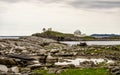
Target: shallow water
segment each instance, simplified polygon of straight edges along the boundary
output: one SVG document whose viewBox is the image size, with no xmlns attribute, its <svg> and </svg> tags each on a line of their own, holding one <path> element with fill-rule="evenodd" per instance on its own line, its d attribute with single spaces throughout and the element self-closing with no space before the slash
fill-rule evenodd
<svg viewBox="0 0 120 75">
<path fill-rule="evenodd" d="M 73 45 L 81 43 L 79 42 L 84 42 L 88 44 L 86 45 L 120 45 L 120 41 L 61 41 L 61 43 L 68 44 L 69 45 Z"/>
<path fill-rule="evenodd" d="M 0 36 L 0 39 L 17 39 L 21 36 Z"/>
<path fill-rule="evenodd" d="M 88 61 L 93 61 L 95 63 L 93 64 L 98 64 L 102 62 L 110 63 L 114 63 L 115 62 L 111 60 L 107 60 L 106 62 L 106 60 L 101 58 L 97 59 L 87 59 L 81 58 L 77 58 L 73 60 L 71 59 L 63 59 L 67 61 L 63 62 L 56 62 L 55 65 L 63 65 L 74 64 L 75 66 L 79 66 L 81 62 Z"/>
</svg>

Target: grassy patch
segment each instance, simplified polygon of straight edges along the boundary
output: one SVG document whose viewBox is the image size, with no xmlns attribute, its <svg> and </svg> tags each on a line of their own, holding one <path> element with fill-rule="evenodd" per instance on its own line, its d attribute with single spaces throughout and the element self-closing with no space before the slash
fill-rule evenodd
<svg viewBox="0 0 120 75">
<path fill-rule="evenodd" d="M 70 41 L 75 40 L 79 40 L 77 39 L 82 40 L 80 39 L 85 40 L 95 40 L 95 38 L 91 36 L 80 37 L 74 36 L 74 34 L 65 33 L 54 31 L 44 31 L 46 32 L 32 34 L 32 36 L 36 36 L 40 37 L 49 38 L 60 41 L 69 40 Z"/>
<path fill-rule="evenodd" d="M 103 68 L 99 68 L 95 69 L 91 68 L 87 68 L 83 69 L 67 69 L 63 71 L 60 75 L 111 75 L 107 69 Z M 48 74 L 47 71 L 43 70 L 39 70 L 35 71 L 32 72 L 39 72 L 44 75 L 57 75 L 55 74 Z"/>
<path fill-rule="evenodd" d="M 71 69 L 67 70 L 60 75 L 110 75 L 108 71 L 106 71 L 108 70 L 103 68 L 95 69 L 87 68 L 89 69 Z"/>
<path fill-rule="evenodd" d="M 40 37 L 49 38 L 60 41 L 65 39 L 66 38 L 70 37 L 69 38 L 74 37 L 74 35 L 72 34 L 68 34 L 55 31 L 45 31 L 47 32 L 33 34 L 32 36 L 36 36 Z"/>
</svg>

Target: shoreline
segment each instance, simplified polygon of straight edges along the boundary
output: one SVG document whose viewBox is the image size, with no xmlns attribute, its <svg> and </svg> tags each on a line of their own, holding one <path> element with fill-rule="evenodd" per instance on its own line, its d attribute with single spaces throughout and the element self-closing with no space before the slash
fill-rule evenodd
<svg viewBox="0 0 120 75">
<path fill-rule="evenodd" d="M 81 46 L 77 45 L 69 46 L 66 44 L 59 43 L 58 41 L 50 39 L 40 37 L 32 36 L 28 36 L 26 37 L 22 37 L 18 39 L 7 39 L 0 40 L 0 65 L 1 65 L 7 68 L 12 68 L 15 66 L 19 69 L 23 69 L 15 73 L 19 73 L 22 75 L 24 71 L 23 70 L 28 74 L 28 73 L 32 73 L 33 70 L 42 70 L 40 69 L 46 70 L 46 67 L 49 71 L 51 68 L 58 69 L 58 68 L 61 70 L 68 69 L 81 68 L 89 68 L 87 67 L 93 68 L 97 66 L 97 68 L 104 67 L 110 68 L 109 67 L 110 64 L 109 64 L 105 61 L 112 60 L 116 62 L 120 62 L 120 45 L 114 45 L 94 46 L 90 46 L 84 45 L 86 46 Z M 92 61 L 89 61 L 87 60 L 80 63 L 78 61 L 74 63 L 80 64 L 82 65 L 77 65 L 77 68 L 72 61 L 73 58 L 74 59 L 78 59 L 76 58 L 80 58 L 85 59 L 83 58 L 89 59 L 93 59 L 93 58 L 97 59 L 104 58 L 100 60 L 104 61 L 103 62 L 96 64 Z M 54 64 L 58 62 L 63 62 L 63 65 L 56 65 Z M 64 62 L 66 62 L 73 63 L 71 64 L 66 64 L 65 66 Z M 5 73 L 9 73 L 9 71 L 5 71 Z M 27 68 L 28 68 L 28 71 L 25 70 Z M 69 59 L 69 60 L 65 60 L 65 59 Z M 102 65 L 100 64 L 103 63 Z M 113 64 L 115 63 L 110 63 Z M 71 61 L 69 61 L 70 59 Z M 82 61 L 81 59 L 80 61 Z M 98 61 L 100 61 L 99 59 Z"/>
</svg>

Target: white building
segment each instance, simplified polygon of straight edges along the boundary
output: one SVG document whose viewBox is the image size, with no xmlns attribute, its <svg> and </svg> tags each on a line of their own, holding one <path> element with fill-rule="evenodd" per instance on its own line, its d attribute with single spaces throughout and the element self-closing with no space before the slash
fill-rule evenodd
<svg viewBox="0 0 120 75">
<path fill-rule="evenodd" d="M 86 35 L 87 34 L 82 34 L 80 30 L 77 30 L 74 32 L 74 36 L 81 37 L 85 37 Z"/>
</svg>

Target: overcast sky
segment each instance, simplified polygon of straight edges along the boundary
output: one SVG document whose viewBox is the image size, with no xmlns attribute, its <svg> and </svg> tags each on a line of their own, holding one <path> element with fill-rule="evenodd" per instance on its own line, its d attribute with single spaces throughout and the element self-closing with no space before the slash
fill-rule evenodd
<svg viewBox="0 0 120 75">
<path fill-rule="evenodd" d="M 85 33 L 89 35 L 95 33 L 107 33 L 112 34 L 110 33 L 120 34 L 120 0 L 0 0 L 0 36 L 3 35 L 31 35 L 32 33 L 41 32 L 43 27 L 48 28 L 53 28 L 53 30 L 60 31 L 66 33 L 72 33 L 76 30 L 78 29 L 81 30 L 82 33 Z"/>
</svg>

